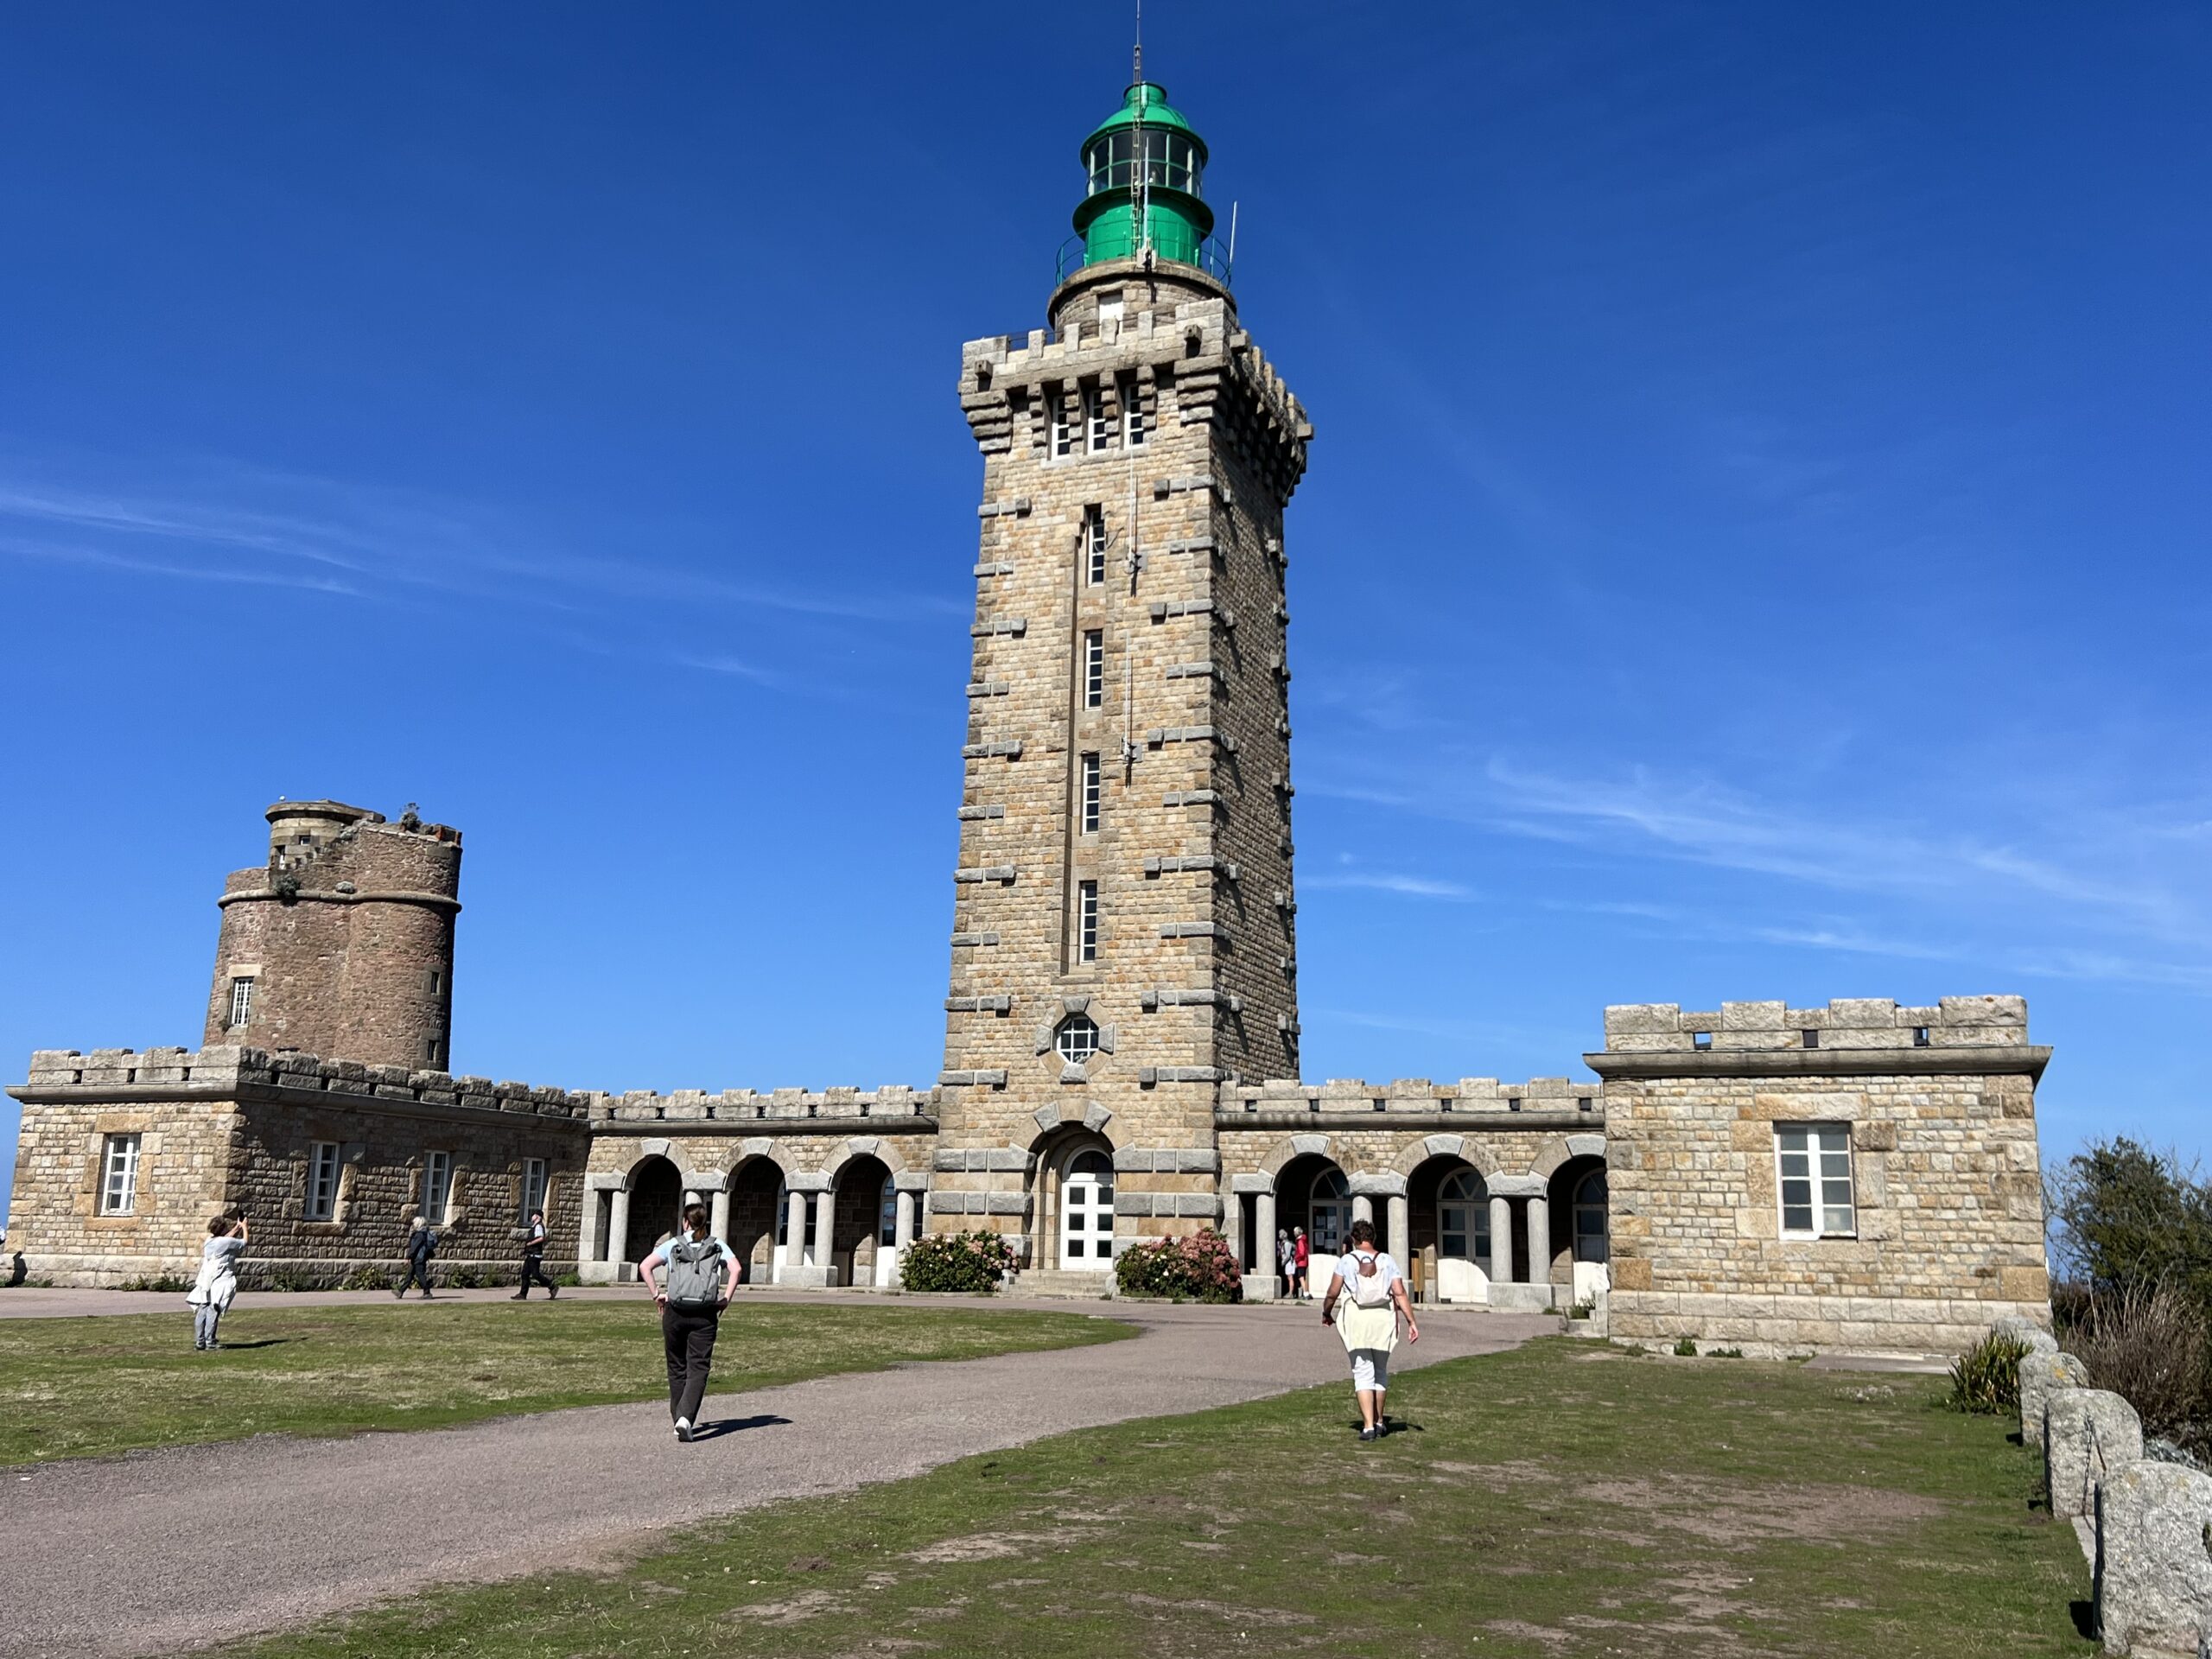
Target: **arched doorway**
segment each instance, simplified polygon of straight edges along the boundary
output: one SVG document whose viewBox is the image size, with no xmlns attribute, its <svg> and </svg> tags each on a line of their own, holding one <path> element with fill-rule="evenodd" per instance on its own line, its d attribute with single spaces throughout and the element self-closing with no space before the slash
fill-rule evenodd
<svg viewBox="0 0 2212 1659">
<path fill-rule="evenodd" d="M 1609 1249 L 1608 1198 L 1605 1163 L 1601 1157 L 1583 1155 L 1569 1159 L 1553 1173 L 1548 1183 L 1549 1206 L 1549 1261 L 1535 1266 L 1532 1280 L 1568 1287 L 1574 1300 L 1580 1300 L 1607 1282 Z"/>
<path fill-rule="evenodd" d="M 638 1262 L 680 1225 L 683 1192 L 680 1173 L 671 1160 L 656 1154 L 645 1159 L 631 1170 L 627 1182 L 628 1199 L 627 1223 L 621 1261 L 630 1263 Z"/>
<path fill-rule="evenodd" d="M 1573 1259 L 1579 1263 L 1604 1263 L 1609 1262 L 1608 1197 L 1606 1173 L 1601 1166 L 1586 1173 L 1573 1188 L 1570 1202 Z"/>
<path fill-rule="evenodd" d="M 728 1216 L 725 1241 L 738 1257 L 742 1281 L 759 1283 L 770 1280 L 782 1214 L 783 1180 L 780 1169 L 771 1159 L 755 1156 L 742 1162 L 728 1181 Z"/>
<path fill-rule="evenodd" d="M 878 1251 L 889 1249 L 895 1226 L 895 1199 L 887 1166 L 872 1154 L 854 1157 L 841 1167 L 835 1177 L 831 1245 L 832 1284 L 872 1285 Z"/>
<path fill-rule="evenodd" d="M 1056 1266 L 1071 1271 L 1101 1271 L 1111 1267 L 1114 1226 L 1114 1173 L 1110 1156 L 1100 1147 L 1090 1147 L 1077 1150 L 1062 1167 L 1058 1188 Z"/>
<path fill-rule="evenodd" d="M 1302 1154 L 1283 1166 L 1275 1177 L 1276 1224 L 1278 1230 L 1294 1235 L 1302 1227 L 1306 1236 L 1309 1252 L 1309 1287 L 1316 1295 L 1325 1291 L 1333 1259 L 1342 1252 L 1351 1218 L 1351 1203 L 1348 1179 L 1339 1165 L 1320 1154 Z M 1271 1239 L 1263 1247 L 1272 1253 L 1276 1244 Z"/>
<path fill-rule="evenodd" d="M 1475 1270 L 1488 1274 L 1491 1260 L 1491 1218 L 1489 1194 L 1483 1175 L 1470 1163 L 1456 1157 L 1439 1157 L 1422 1162 L 1408 1179 L 1409 1249 L 1413 1260 L 1403 1266 L 1424 1299 L 1447 1302 L 1484 1300 Z"/>
</svg>

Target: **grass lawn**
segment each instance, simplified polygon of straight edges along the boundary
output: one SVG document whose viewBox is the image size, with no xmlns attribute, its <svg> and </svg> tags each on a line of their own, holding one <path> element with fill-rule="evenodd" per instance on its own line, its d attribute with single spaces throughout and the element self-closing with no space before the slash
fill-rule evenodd
<svg viewBox="0 0 2212 1659">
<path fill-rule="evenodd" d="M 1638 1357 L 1554 1338 L 1517 1351 L 1407 1373 L 1391 1398 L 1405 1429 L 1374 1447 L 1353 1442 L 1348 1390 L 1332 1388 L 1199 1414 L 1078 1433 L 861 1492 L 688 1528 L 681 1551 L 647 1556 L 621 1577 L 568 1573 L 424 1597 L 239 1651 L 288 1659 L 343 1656 L 1184 1656 L 1305 1652 L 1422 1659 L 1428 1656 L 1796 1656 L 2020 1659 L 2094 1651 L 2075 1631 L 2069 1603 L 2087 1594 L 2087 1573 L 2070 1531 L 2031 1512 L 2031 1459 L 2007 1440 L 2006 1424 L 1938 1410 L 1933 1379 L 1816 1372 L 1751 1362 Z"/>
<path fill-rule="evenodd" d="M 221 1352 L 193 1352 L 188 1313 L 0 1320 L 0 1464 L 18 1464 L 276 1432 L 310 1436 L 442 1427 L 505 1414 L 665 1396 L 665 1372 L 658 1321 L 644 1300 L 256 1308 L 249 1297 L 223 1320 Z M 1131 1334 L 1128 1326 L 1084 1315 L 963 1308 L 804 1306 L 738 1300 L 723 1317 L 710 1393 L 718 1394 L 919 1360 L 946 1360 L 1106 1341 Z"/>
</svg>

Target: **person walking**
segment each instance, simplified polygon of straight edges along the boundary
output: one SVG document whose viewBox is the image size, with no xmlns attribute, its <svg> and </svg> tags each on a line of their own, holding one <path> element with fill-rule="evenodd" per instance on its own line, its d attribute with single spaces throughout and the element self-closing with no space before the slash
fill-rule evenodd
<svg viewBox="0 0 2212 1659">
<path fill-rule="evenodd" d="M 1294 1227 L 1292 1284 L 1293 1299 L 1310 1298 L 1311 1294 L 1310 1274 L 1310 1242 L 1302 1225 Z"/>
<path fill-rule="evenodd" d="M 1398 1316 L 1404 1315 L 1409 1341 L 1419 1341 L 1419 1332 L 1402 1274 L 1394 1259 L 1376 1247 L 1373 1222 L 1362 1218 L 1351 1223 L 1348 1250 L 1338 1262 L 1324 1300 L 1322 1324 L 1335 1325 L 1351 1358 L 1354 1387 L 1362 1419 L 1359 1438 L 1363 1442 L 1376 1441 L 1389 1433 L 1385 1402 L 1389 1356 L 1396 1345 Z M 1337 1314 L 1340 1299 L 1344 1305 L 1341 1318 Z"/>
<path fill-rule="evenodd" d="M 213 1351 L 220 1346 L 216 1336 L 222 1316 L 231 1305 L 238 1289 L 236 1262 L 249 1243 L 249 1229 L 245 1217 L 223 1215 L 213 1218 L 208 1224 L 209 1236 L 204 1244 L 202 1262 L 194 1287 L 186 1298 L 194 1312 L 195 1351 Z"/>
<path fill-rule="evenodd" d="M 737 1258 L 727 1244 L 709 1236 L 709 1210 L 695 1202 L 683 1209 L 684 1231 L 666 1239 L 639 1264 L 640 1278 L 660 1308 L 670 1395 L 670 1408 L 677 1440 L 690 1442 L 699 1421 L 721 1311 L 726 1307 L 739 1275 Z"/>
<path fill-rule="evenodd" d="M 548 1300 L 557 1298 L 557 1287 L 543 1268 L 543 1255 L 549 1238 L 543 1210 L 531 1210 L 523 1236 L 520 1287 L 512 1300 L 526 1300 L 533 1280 L 543 1284 L 548 1292 Z"/>
<path fill-rule="evenodd" d="M 424 1299 L 430 1299 L 432 1294 L 429 1266 L 439 1243 L 439 1236 L 429 1224 L 426 1217 L 419 1214 L 415 1217 L 406 1246 L 407 1269 L 400 1283 L 392 1292 L 396 1299 L 403 1299 L 410 1287 L 419 1283 Z"/>
<path fill-rule="evenodd" d="M 1274 1249 L 1286 1296 L 1292 1294 L 1294 1285 L 1294 1251 L 1288 1230 L 1279 1230 Z"/>
</svg>

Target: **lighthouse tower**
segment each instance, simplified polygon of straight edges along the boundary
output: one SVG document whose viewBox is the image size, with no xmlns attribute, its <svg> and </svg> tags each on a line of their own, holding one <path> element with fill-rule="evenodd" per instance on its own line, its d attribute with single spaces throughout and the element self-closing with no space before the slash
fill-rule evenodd
<svg viewBox="0 0 2212 1659">
<path fill-rule="evenodd" d="M 1214 1122 L 1219 1083 L 1299 1075 L 1283 517 L 1313 435 L 1303 410 L 1243 328 L 1203 185 L 1208 147 L 1158 86 L 1140 79 L 1080 147 L 1087 188 L 1042 329 L 966 344 L 958 392 L 984 461 L 940 1117 L 931 1226 L 1005 1233 L 1032 1271 L 1103 1272 L 1119 1244 L 1220 1224 L 1224 1207 Z"/>
</svg>

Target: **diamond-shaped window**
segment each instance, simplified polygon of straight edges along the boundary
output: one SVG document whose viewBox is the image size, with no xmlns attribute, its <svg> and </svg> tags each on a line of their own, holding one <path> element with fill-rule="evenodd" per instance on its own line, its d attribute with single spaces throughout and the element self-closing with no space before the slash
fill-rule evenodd
<svg viewBox="0 0 2212 1659">
<path fill-rule="evenodd" d="M 1056 1029 L 1053 1045 L 1063 1060 L 1071 1065 L 1084 1065 L 1099 1051 L 1100 1027 L 1087 1014 L 1077 1013 L 1068 1015 Z"/>
</svg>

